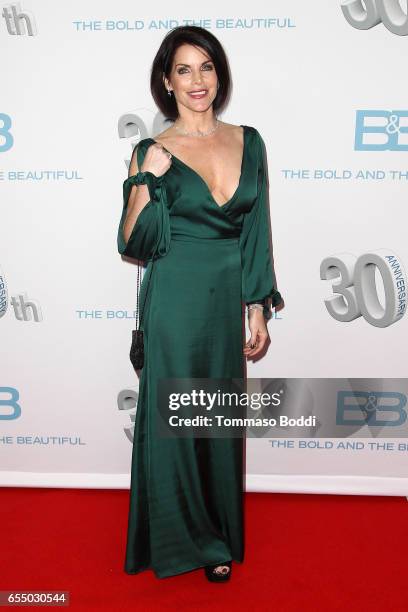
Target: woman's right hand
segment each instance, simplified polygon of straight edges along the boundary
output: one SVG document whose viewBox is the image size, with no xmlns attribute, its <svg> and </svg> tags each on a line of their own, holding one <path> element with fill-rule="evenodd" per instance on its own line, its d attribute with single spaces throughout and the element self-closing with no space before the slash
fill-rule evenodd
<svg viewBox="0 0 408 612">
<path fill-rule="evenodd" d="M 157 177 L 161 176 L 167 172 L 171 166 L 172 160 L 168 155 L 166 151 L 163 146 L 158 143 L 154 143 L 148 147 L 144 159 L 141 170 L 141 172 L 146 172 L 148 171 L 152 173 Z"/>
</svg>

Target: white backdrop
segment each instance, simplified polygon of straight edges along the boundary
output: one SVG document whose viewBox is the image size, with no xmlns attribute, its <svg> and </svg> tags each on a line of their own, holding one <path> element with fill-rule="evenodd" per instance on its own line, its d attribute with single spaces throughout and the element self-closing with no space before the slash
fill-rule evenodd
<svg viewBox="0 0 408 612">
<path fill-rule="evenodd" d="M 268 324 L 272 343 L 264 359 L 248 364 L 248 378 L 318 379 L 358 378 L 367 394 L 379 387 L 406 395 L 407 357 L 406 276 L 402 266 L 408 262 L 407 219 L 408 84 L 404 74 L 408 44 L 405 0 L 366 0 L 367 17 L 359 0 L 342 10 L 339 0 L 296 0 L 244 3 L 227 13 L 211 0 L 196 14 L 188 2 L 136 5 L 128 0 L 113 5 L 105 0 L 57 3 L 43 0 L 26 0 L 3 6 L 0 30 L 3 82 L 0 100 L 1 279 L 0 480 L 2 485 L 112 487 L 129 487 L 132 433 L 138 382 L 128 357 L 135 302 L 136 267 L 120 258 L 115 243 L 122 206 L 122 186 L 133 144 L 140 138 L 157 135 L 163 124 L 149 92 L 149 68 L 162 39 L 170 28 L 187 22 L 209 28 L 223 43 L 230 61 L 234 85 L 232 100 L 222 120 L 256 127 L 267 143 L 272 229 L 276 275 L 286 306 Z M 408 494 L 407 452 L 390 437 L 392 447 L 372 449 L 366 443 L 358 450 L 327 449 L 274 446 L 270 438 L 247 440 L 247 490 Z M 370 295 L 366 314 L 343 322 L 328 312 L 325 301 L 333 295 L 332 280 L 324 280 L 322 262 L 332 257 L 374 257 L 377 252 L 393 254 L 400 270 L 398 278 L 388 269 L 388 286 L 383 292 L 378 269 L 375 276 L 379 298 L 391 318 L 384 327 Z M 358 306 L 363 312 L 368 291 L 363 282 Z M 381 432 L 380 443 L 388 440 L 387 426 Z M 327 411 L 336 411 L 335 393 Z"/>
</svg>

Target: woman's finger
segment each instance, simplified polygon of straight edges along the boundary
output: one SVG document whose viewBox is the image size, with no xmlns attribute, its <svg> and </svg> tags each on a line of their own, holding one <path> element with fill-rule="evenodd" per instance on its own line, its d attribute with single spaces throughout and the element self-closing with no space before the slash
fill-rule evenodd
<svg viewBox="0 0 408 612">
<path fill-rule="evenodd" d="M 263 332 L 257 331 L 256 342 L 253 342 L 253 337 L 248 341 L 244 350 L 244 353 L 247 358 L 251 358 L 255 356 L 261 352 L 265 346 L 266 342 L 268 338 L 268 334 Z"/>
</svg>

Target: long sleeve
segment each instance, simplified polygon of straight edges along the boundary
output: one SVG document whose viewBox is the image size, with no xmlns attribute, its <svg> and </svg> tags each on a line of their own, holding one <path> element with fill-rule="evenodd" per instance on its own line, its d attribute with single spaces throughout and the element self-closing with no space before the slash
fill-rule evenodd
<svg viewBox="0 0 408 612">
<path fill-rule="evenodd" d="M 264 141 L 257 130 L 258 160 L 258 186 L 256 199 L 251 210 L 245 214 L 240 239 L 242 270 L 242 294 L 244 303 L 264 302 L 264 315 L 269 319 L 270 312 L 267 303 L 270 297 L 274 308 L 284 300 L 277 288 L 270 244 L 269 219 L 268 211 L 269 207 L 268 202 L 267 168 Z"/>
<path fill-rule="evenodd" d="M 148 261 L 163 256 L 168 252 L 170 245 L 170 223 L 164 179 L 164 175 L 157 177 L 150 172 L 146 172 L 150 199 L 139 214 L 127 244 L 124 238 L 123 229 L 126 217 L 129 197 L 133 184 L 139 184 L 138 175 L 129 176 L 123 183 L 123 208 L 118 230 L 117 243 L 119 253 L 140 260 Z M 133 154 L 137 153 L 138 167 L 142 165 L 144 156 L 139 144 L 134 149 Z"/>
</svg>

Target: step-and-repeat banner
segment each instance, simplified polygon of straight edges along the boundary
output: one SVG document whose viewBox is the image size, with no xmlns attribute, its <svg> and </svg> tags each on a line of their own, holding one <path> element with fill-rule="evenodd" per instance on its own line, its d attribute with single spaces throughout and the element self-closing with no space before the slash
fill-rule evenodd
<svg viewBox="0 0 408 612">
<path fill-rule="evenodd" d="M 2 82 L 0 101 L 0 347 L 0 481 L 2 485 L 110 487 L 129 487 L 132 443 L 139 380 L 129 360 L 130 335 L 135 323 L 136 264 L 119 256 L 115 239 L 122 208 L 122 188 L 133 146 L 142 138 L 156 135 L 167 126 L 152 100 L 149 87 L 150 65 L 163 38 L 173 26 L 188 24 L 203 26 L 218 36 L 229 57 L 234 85 L 232 99 L 221 120 L 257 127 L 267 146 L 274 264 L 285 306 L 267 322 L 272 344 L 264 357 L 247 365 L 248 384 L 257 392 L 273 389 L 279 400 L 274 422 L 248 432 L 246 490 L 406 495 L 408 491 L 407 385 L 408 321 L 406 307 L 408 156 L 408 90 L 404 64 L 408 49 L 407 2 L 395 0 L 279 0 L 222 8 L 212 0 L 198 11 L 186 2 L 135 4 L 127 0 L 114 5 L 106 1 L 52 3 L 45 0 L 22 0 L 1 5 L 0 34 Z"/>
</svg>

